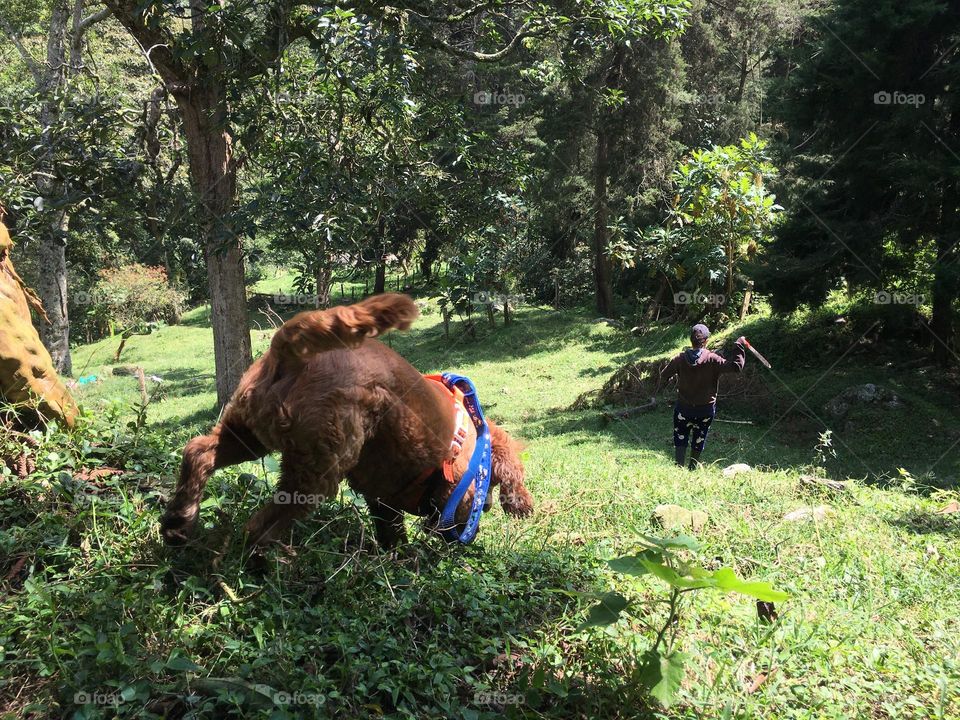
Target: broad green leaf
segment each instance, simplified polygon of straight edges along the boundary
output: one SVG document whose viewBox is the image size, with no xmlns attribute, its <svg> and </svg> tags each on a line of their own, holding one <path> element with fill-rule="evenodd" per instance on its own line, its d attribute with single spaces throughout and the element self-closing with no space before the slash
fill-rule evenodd
<svg viewBox="0 0 960 720">
<path fill-rule="evenodd" d="M 588 616 L 586 620 L 579 626 L 578 631 L 590 627 L 598 627 L 610 625 L 618 620 L 622 611 L 627 607 L 628 601 L 623 595 L 615 592 L 608 592 L 600 597 L 600 602 L 589 609 Z"/>
<path fill-rule="evenodd" d="M 672 705 L 678 694 L 683 678 L 685 663 L 689 656 L 679 652 L 675 652 L 666 657 L 651 649 L 644 654 L 639 671 L 639 679 L 642 684 L 649 689 L 650 694 L 666 707 Z"/>
<path fill-rule="evenodd" d="M 624 574 L 638 576 L 650 573 L 643 561 L 657 561 L 662 560 L 662 555 L 653 550 L 649 550 L 642 553 L 615 558 L 608 561 L 608 566 L 613 570 Z"/>
<path fill-rule="evenodd" d="M 773 602 L 781 602 L 790 598 L 789 594 L 776 590 L 767 582 L 748 582 L 738 578 L 732 569 L 724 567 L 714 572 L 712 576 L 718 588 L 743 594 L 762 601 Z"/>
<path fill-rule="evenodd" d="M 166 663 L 166 667 L 171 670 L 178 671 L 183 671 L 196 672 L 201 670 L 201 668 L 188 658 L 181 655 L 176 655 L 170 657 Z"/>
<path fill-rule="evenodd" d="M 272 707 L 275 703 L 274 699 L 277 695 L 277 691 L 269 685 L 263 684 L 253 684 L 239 677 L 210 677 L 208 678 L 199 678 L 193 681 L 193 687 L 204 690 L 210 693 L 231 692 L 238 692 L 243 694 L 247 702 L 254 707 L 262 709 Z"/>
<path fill-rule="evenodd" d="M 641 535 L 642 539 L 649 544 L 662 549 L 686 549 L 692 551 L 699 551 L 700 545 L 696 539 L 690 536 L 684 535 L 679 535 L 673 538 L 658 538 L 653 536 Z"/>
<path fill-rule="evenodd" d="M 686 577 L 679 574 L 676 570 L 661 563 L 646 560 L 642 560 L 644 565 L 650 573 L 663 580 L 673 587 L 684 589 L 689 589 L 704 588 L 714 586 L 715 582 L 709 578 L 700 578 Z"/>
</svg>

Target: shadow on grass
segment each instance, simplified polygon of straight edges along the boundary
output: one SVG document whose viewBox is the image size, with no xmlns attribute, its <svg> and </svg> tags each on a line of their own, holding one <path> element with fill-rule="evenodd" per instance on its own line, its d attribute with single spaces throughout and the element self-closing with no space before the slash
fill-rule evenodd
<svg viewBox="0 0 960 720">
<path fill-rule="evenodd" d="M 592 639 L 569 632 L 585 615 L 576 593 L 606 590 L 604 579 L 595 574 L 596 560 L 571 547 L 484 548 L 483 531 L 475 545 L 451 547 L 433 538 L 420 538 L 390 554 L 375 547 L 368 518 L 352 504 L 327 503 L 293 531 L 292 544 L 249 556 L 236 520 L 225 516 L 187 548 L 169 549 L 155 541 L 127 546 L 127 561 L 114 573 L 86 573 L 59 588 L 57 630 L 38 655 L 53 652 L 58 667 L 49 694 L 64 716 L 83 709 L 85 695 L 124 691 L 124 702 L 111 706 L 111 717 L 262 715 L 287 710 L 300 717 L 362 717 L 376 715 L 467 717 L 492 710 L 489 695 L 508 695 L 506 716 L 616 717 L 625 699 L 622 671 L 605 639 Z M 539 648 L 555 646 L 558 628 L 565 628 L 563 676 L 555 676 L 554 655 Z M 627 698 L 636 710 L 630 717 L 650 717 L 642 696 Z M 28 671 L 44 659 L 32 653 L 24 665 Z"/>
<path fill-rule="evenodd" d="M 171 418 L 155 423 L 151 427 L 174 436 L 181 436 L 186 439 L 202 434 L 207 434 L 217 421 L 220 411 L 215 407 L 199 409 L 187 415 Z"/>
<path fill-rule="evenodd" d="M 189 327 L 195 327 L 209 329 L 211 326 L 211 309 L 209 305 L 205 305 L 192 310 L 182 316 L 179 324 Z"/>
<path fill-rule="evenodd" d="M 744 462 L 754 467 L 805 472 L 816 460 L 815 446 L 818 440 L 816 426 L 810 418 L 794 414 L 781 418 L 746 420 L 740 412 L 735 416 L 721 408 L 709 434 L 702 460 L 721 468 L 731 463 Z M 653 451 L 668 461 L 673 459 L 672 426 L 672 405 L 664 402 L 654 410 L 624 419 L 609 419 L 598 409 L 572 411 L 552 409 L 526 419 L 521 435 L 527 437 L 561 437 L 568 446 L 595 446 L 599 438 L 626 451 Z M 931 459 L 926 453 L 908 453 L 901 441 L 884 440 L 880 435 L 833 436 L 833 447 L 837 456 L 828 458 L 825 466 L 829 475 L 836 478 L 856 478 L 881 487 L 886 486 L 900 467 L 926 480 L 920 492 L 927 494 L 939 488 L 957 487 L 956 473 L 960 463 L 960 449 L 954 448 L 945 454 L 934 469 L 941 468 L 939 477 L 931 473 Z M 722 421 L 737 419 L 736 423 Z"/>
<path fill-rule="evenodd" d="M 215 375 L 211 373 L 204 373 L 187 368 L 167 371 L 160 376 L 162 380 L 162 391 L 164 396 L 181 398 L 208 392 L 215 388 Z"/>
<path fill-rule="evenodd" d="M 948 514 L 924 511 L 918 508 L 892 519 L 887 519 L 888 523 L 912 533 L 921 535 L 932 534 L 941 534 L 960 535 L 960 514 L 954 513 Z"/>
</svg>

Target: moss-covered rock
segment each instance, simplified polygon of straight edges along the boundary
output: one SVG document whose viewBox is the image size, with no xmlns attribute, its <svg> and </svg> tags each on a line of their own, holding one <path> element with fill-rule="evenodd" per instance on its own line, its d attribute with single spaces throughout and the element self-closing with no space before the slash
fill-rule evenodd
<svg viewBox="0 0 960 720">
<path fill-rule="evenodd" d="M 0 396 L 5 402 L 23 406 L 44 421 L 55 420 L 72 426 L 76 415 L 76 404 L 54 369 L 51 358 L 32 323 L 30 308 L 34 308 L 45 320 L 46 315 L 38 298 L 23 282 L 15 270 L 9 253 L 14 244 L 3 221 L 3 211 L 0 207 Z"/>
</svg>

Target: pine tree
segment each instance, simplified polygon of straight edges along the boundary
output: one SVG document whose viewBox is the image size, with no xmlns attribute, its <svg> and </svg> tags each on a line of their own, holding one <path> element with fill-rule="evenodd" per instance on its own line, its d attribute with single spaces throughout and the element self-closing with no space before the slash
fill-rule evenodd
<svg viewBox="0 0 960 720">
<path fill-rule="evenodd" d="M 955 90 L 960 60 L 954 51 L 960 28 L 960 2 L 837 0 L 821 15 L 808 18 L 812 46 L 801 47 L 776 93 L 773 115 L 788 128 L 785 143 L 787 189 L 779 194 L 790 213 L 769 253 L 762 277 L 778 310 L 818 302 L 844 283 L 850 291 L 896 289 L 906 280 L 910 265 L 927 252 L 935 259 L 922 277 L 932 297 L 932 318 L 928 327 L 935 356 L 941 364 L 957 357 L 954 351 L 954 301 L 960 286 L 958 270 L 960 147 L 960 109 Z"/>
</svg>

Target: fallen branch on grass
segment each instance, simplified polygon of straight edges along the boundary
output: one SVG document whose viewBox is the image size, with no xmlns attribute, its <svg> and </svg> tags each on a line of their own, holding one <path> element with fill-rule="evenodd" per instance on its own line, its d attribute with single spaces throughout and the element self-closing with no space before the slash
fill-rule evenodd
<svg viewBox="0 0 960 720">
<path fill-rule="evenodd" d="M 802 475 L 800 479 L 801 484 L 810 487 L 822 489 L 828 489 L 837 492 L 846 492 L 848 489 L 846 482 L 817 477 L 810 475 Z"/>
<path fill-rule="evenodd" d="M 608 410 L 603 412 L 603 416 L 609 420 L 619 419 L 623 419 L 654 409 L 657 404 L 655 398 L 643 405 L 627 408 L 620 410 Z"/>
</svg>

